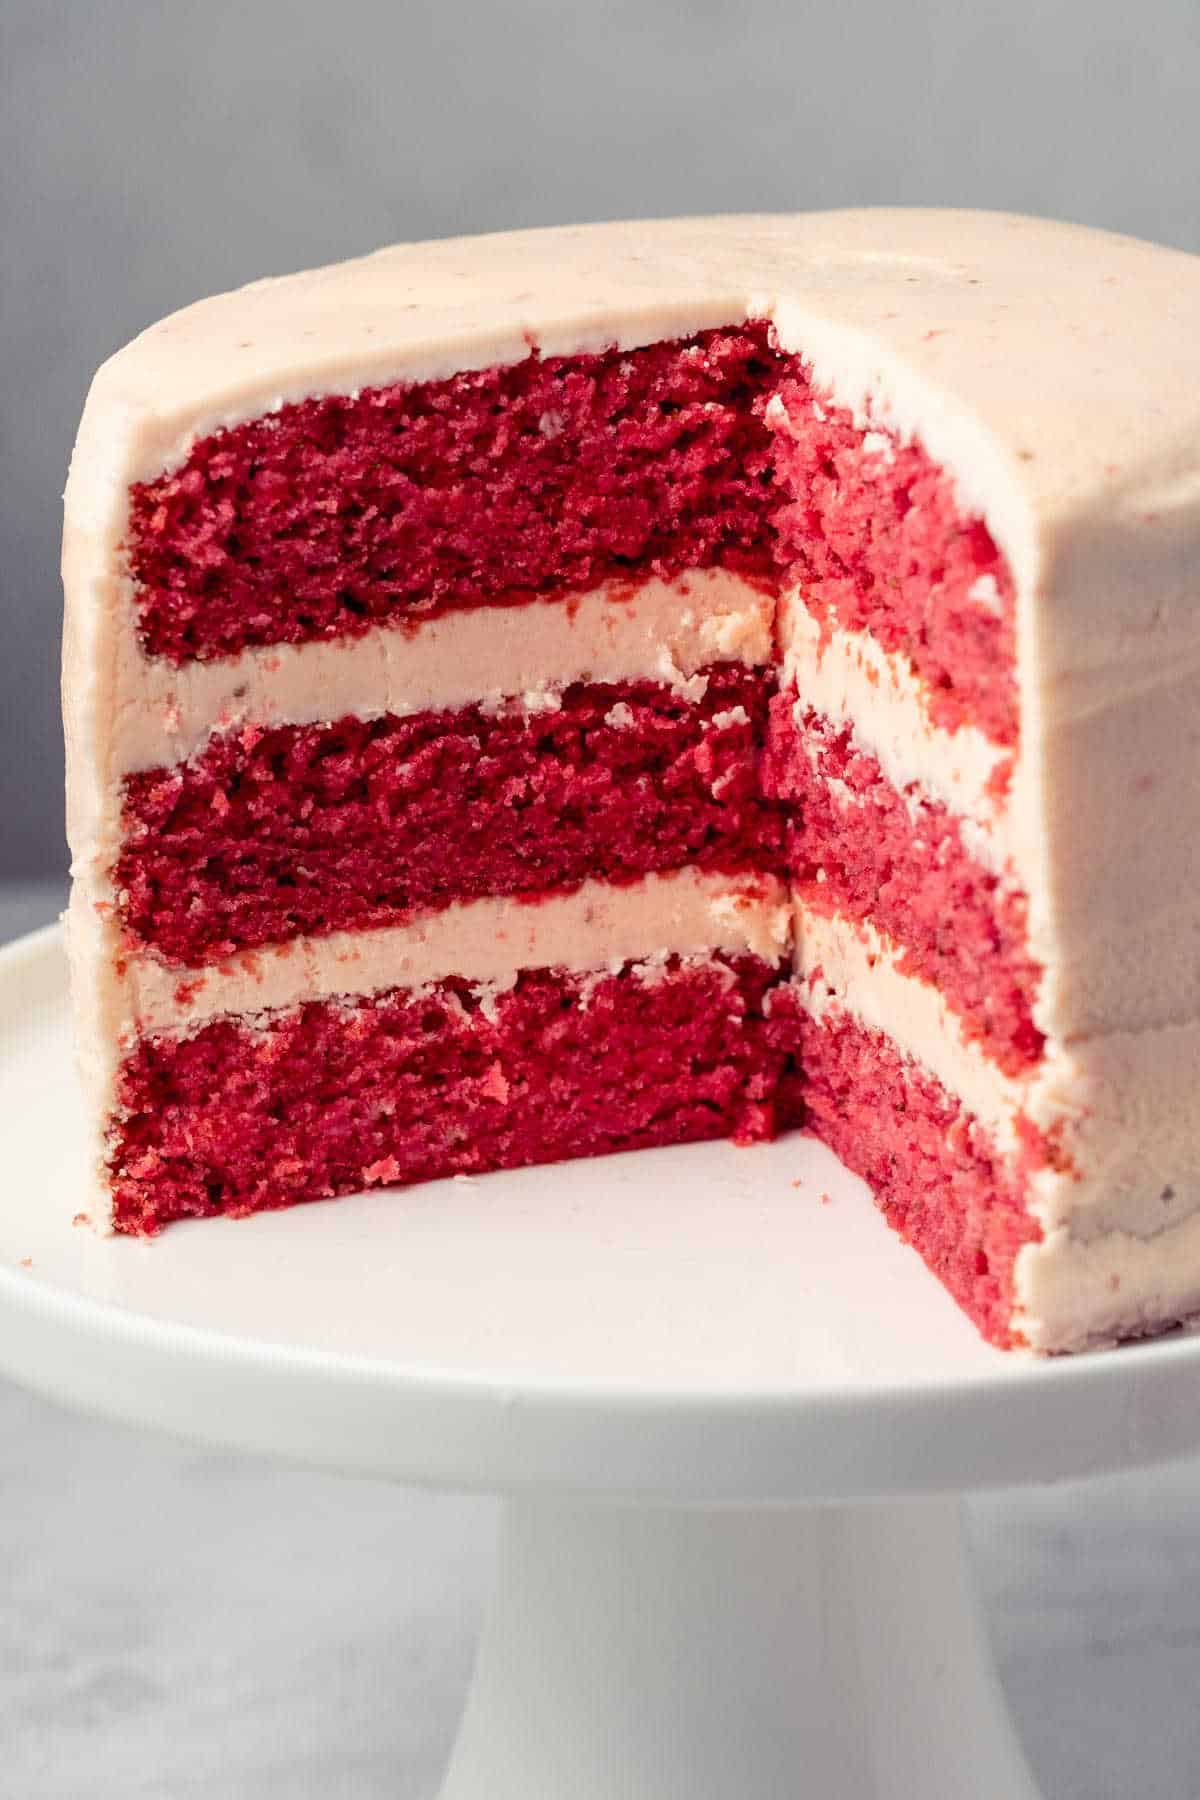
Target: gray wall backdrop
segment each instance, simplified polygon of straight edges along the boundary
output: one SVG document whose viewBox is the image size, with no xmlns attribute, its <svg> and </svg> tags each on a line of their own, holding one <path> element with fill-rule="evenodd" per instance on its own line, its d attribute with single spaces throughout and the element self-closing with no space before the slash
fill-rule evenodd
<svg viewBox="0 0 1200 1800">
<path fill-rule="evenodd" d="M 363 0 L 0 0 L 0 342 L 3 358 L 0 513 L 5 641 L 0 663 L 0 878 L 59 874 L 64 866 L 57 684 L 60 496 L 73 433 L 91 372 L 111 350 L 157 316 L 199 296 L 256 278 L 362 252 L 388 241 L 568 220 L 883 203 L 981 205 L 1075 218 L 1200 250 L 1200 0 L 791 0 L 593 0 L 586 6 L 527 0 L 408 4 Z"/>
</svg>

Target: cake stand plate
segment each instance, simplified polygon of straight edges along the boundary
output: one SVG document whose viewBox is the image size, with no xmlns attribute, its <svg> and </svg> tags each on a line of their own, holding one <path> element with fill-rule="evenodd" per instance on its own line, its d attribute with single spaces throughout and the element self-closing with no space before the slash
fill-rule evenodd
<svg viewBox="0 0 1200 1800">
<path fill-rule="evenodd" d="M 1032 1800 L 1034 1790 L 1004 1711 L 970 1590 L 957 1497 L 967 1489 L 1069 1477 L 1167 1459 L 1200 1448 L 1200 1340 L 1186 1337 L 1046 1364 L 988 1350 L 911 1253 L 884 1229 L 865 1190 L 821 1147 L 797 1136 L 765 1147 L 696 1146 L 369 1195 L 246 1220 L 177 1225 L 152 1245 L 101 1237 L 71 1219 L 86 1202 L 83 1132 L 71 1065 L 63 951 L 54 928 L 0 951 L 0 1108 L 6 1153 L 0 1200 L 0 1368 L 53 1398 L 114 1418 L 335 1469 L 508 1495 L 499 1578 L 443 1800 L 996 1800 Z"/>
</svg>

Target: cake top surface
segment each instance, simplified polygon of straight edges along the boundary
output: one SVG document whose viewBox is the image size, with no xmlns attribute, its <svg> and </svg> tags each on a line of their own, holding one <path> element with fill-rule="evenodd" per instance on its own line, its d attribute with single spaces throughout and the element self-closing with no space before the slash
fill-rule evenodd
<svg viewBox="0 0 1200 1800">
<path fill-rule="evenodd" d="M 152 326 L 102 366 L 90 397 L 77 463 L 88 466 L 89 427 L 102 422 L 111 446 L 115 426 L 130 479 L 142 479 L 179 461 L 195 437 L 308 395 L 447 376 L 459 369 L 517 360 L 535 347 L 547 354 L 638 344 L 760 315 L 774 319 L 784 347 L 806 354 L 851 405 L 883 395 L 895 424 L 936 438 L 939 411 L 973 420 L 1039 515 L 1064 518 L 1102 496 L 1117 512 L 1200 515 L 1200 257 L 1106 232 L 1007 214 L 936 210 L 870 209 L 794 215 L 751 215 L 563 227 L 393 246 L 357 260 L 254 284 L 192 305 Z"/>
</svg>

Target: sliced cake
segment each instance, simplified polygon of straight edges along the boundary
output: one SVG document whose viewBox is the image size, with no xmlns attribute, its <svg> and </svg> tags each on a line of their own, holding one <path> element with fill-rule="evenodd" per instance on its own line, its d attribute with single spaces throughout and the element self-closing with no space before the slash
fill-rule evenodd
<svg viewBox="0 0 1200 1800">
<path fill-rule="evenodd" d="M 66 496 L 64 681 L 74 885 L 68 925 L 78 1030 L 106 1216 L 117 1231 L 150 1235 L 174 1219 L 239 1214 L 381 1185 L 719 1136 L 748 1141 L 801 1125 L 826 1139 L 992 1341 L 1054 1351 L 1165 1328 L 1200 1309 L 1200 260 L 1117 237 L 996 214 L 865 212 L 589 227 L 409 246 L 203 302 L 150 329 L 100 370 L 86 408 Z"/>
</svg>

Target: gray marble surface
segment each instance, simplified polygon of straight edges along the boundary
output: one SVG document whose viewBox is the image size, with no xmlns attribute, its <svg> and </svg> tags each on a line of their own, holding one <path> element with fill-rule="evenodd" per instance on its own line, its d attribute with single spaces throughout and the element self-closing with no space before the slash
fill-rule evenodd
<svg viewBox="0 0 1200 1800">
<path fill-rule="evenodd" d="M 422 1800 L 433 1794 L 465 1689 L 495 1534 L 494 1505 L 274 1467 L 75 1417 L 0 1382 L 0 1798 L 21 1800 Z M 979 1572 L 1005 1685 L 1047 1800 L 1198 1800 L 1200 1789 L 1200 1463 L 1167 1471 L 989 1498 L 971 1507 Z M 58 896 L 43 888 L 0 892 L 0 938 L 51 917 Z"/>
</svg>

